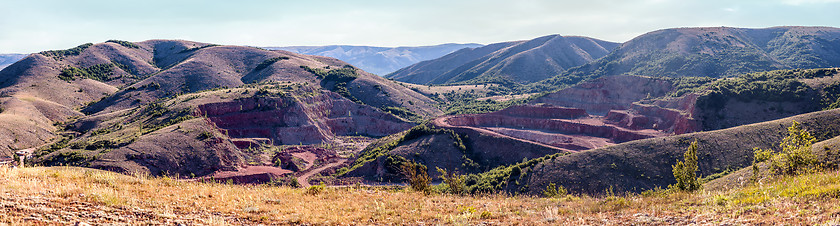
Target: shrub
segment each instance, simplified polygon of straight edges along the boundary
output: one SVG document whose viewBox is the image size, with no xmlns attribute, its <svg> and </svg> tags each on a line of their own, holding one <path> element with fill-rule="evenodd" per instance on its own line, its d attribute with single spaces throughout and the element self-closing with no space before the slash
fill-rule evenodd
<svg viewBox="0 0 840 226">
<path fill-rule="evenodd" d="M 309 186 L 306 190 L 305 194 L 310 195 L 316 195 L 320 194 L 324 192 L 326 188 L 326 185 L 323 184 L 323 182 L 319 185 L 317 185 Z M 294 181 L 296 182 L 296 178 Z"/>
<path fill-rule="evenodd" d="M 696 171 L 698 170 L 697 149 L 698 142 L 695 139 L 691 144 L 687 151 L 684 154 L 684 161 L 677 161 L 677 164 L 672 166 L 673 170 L 673 174 L 677 182 L 673 187 L 674 188 L 679 190 L 688 191 L 695 191 L 700 188 L 700 184 L 697 177 Z"/>
<path fill-rule="evenodd" d="M 787 128 L 788 134 L 779 145 L 782 150 L 780 153 L 773 153 L 769 150 L 756 149 L 753 167 L 753 173 L 754 179 L 757 179 L 758 173 L 758 168 L 757 163 L 762 161 L 769 160 L 770 169 L 774 175 L 796 175 L 815 170 L 818 162 L 816 157 L 810 150 L 812 145 L 816 139 L 807 131 L 801 128 L 799 122 L 793 121 L 792 125 Z"/>
<path fill-rule="evenodd" d="M 557 187 L 555 183 L 549 183 L 543 192 L 543 195 L 547 197 L 554 198 L 559 198 L 563 197 L 567 195 L 567 191 L 562 185 L 558 187 Z"/>
<path fill-rule="evenodd" d="M 431 192 L 431 188 L 430 184 L 432 179 L 428 175 L 427 171 L 427 167 L 421 164 L 416 163 L 409 161 L 407 161 L 402 164 L 401 169 L 401 173 L 405 176 L 409 183 L 412 190 L 422 192 L 425 194 L 429 194 Z"/>
<path fill-rule="evenodd" d="M 446 184 L 448 188 L 450 193 L 459 195 L 464 193 L 466 191 L 466 187 L 464 182 L 466 178 L 462 175 L 457 174 L 457 172 L 449 171 L 448 173 L 445 169 L 437 168 L 437 171 L 441 174 L 440 178 L 442 179 L 444 184 Z"/>
</svg>

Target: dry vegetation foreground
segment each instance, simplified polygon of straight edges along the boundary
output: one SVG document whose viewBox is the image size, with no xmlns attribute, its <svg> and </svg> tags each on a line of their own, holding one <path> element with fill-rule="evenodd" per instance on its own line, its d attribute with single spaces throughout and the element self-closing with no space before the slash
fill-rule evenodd
<svg viewBox="0 0 840 226">
<path fill-rule="evenodd" d="M 69 224 L 80 222 L 95 224 L 171 224 L 175 223 L 198 224 L 400 224 L 404 225 L 433 224 L 553 224 L 583 225 L 622 224 L 665 224 L 669 225 L 706 224 L 817 224 L 835 225 L 840 223 L 840 175 L 835 171 L 779 179 L 771 183 L 723 192 L 675 193 L 660 191 L 628 196 L 543 198 L 496 195 L 476 196 L 430 195 L 398 189 L 356 188 L 297 189 L 284 187 L 231 185 L 214 183 L 184 182 L 167 178 L 132 177 L 99 170 L 63 167 L 19 169 L 0 168 L 0 224 Z"/>
</svg>

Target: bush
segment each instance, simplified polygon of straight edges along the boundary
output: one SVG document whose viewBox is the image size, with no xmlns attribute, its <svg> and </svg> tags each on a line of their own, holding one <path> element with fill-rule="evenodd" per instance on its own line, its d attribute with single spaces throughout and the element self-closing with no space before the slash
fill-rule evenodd
<svg viewBox="0 0 840 226">
<path fill-rule="evenodd" d="M 431 188 L 430 184 L 432 179 L 428 175 L 426 166 L 409 161 L 407 161 L 402 164 L 401 169 L 401 173 L 405 176 L 409 183 L 412 190 L 422 192 L 425 194 L 431 193 Z"/>
<path fill-rule="evenodd" d="M 327 186 L 322 183 L 319 185 L 314 185 L 307 188 L 305 194 L 314 196 L 322 193 L 325 191 L 326 187 Z M 296 177 L 293 181 L 293 183 L 296 183 L 297 182 Z"/>
<path fill-rule="evenodd" d="M 698 142 L 695 139 L 691 144 L 687 151 L 684 154 L 684 161 L 677 161 L 677 164 L 672 166 L 673 170 L 673 175 L 678 182 L 672 187 L 679 190 L 688 191 L 695 191 L 700 188 L 700 184 L 697 177 L 696 171 L 698 170 L 697 149 Z"/>
<path fill-rule="evenodd" d="M 440 178 L 442 179 L 444 184 L 446 184 L 448 188 L 450 193 L 459 195 L 464 193 L 466 191 L 466 187 L 464 182 L 466 178 L 462 175 L 458 175 L 457 172 L 448 171 L 448 173 L 445 169 L 437 168 L 437 171 L 441 174 Z"/>
<path fill-rule="evenodd" d="M 563 197 L 567 195 L 567 191 L 562 185 L 558 187 L 553 183 L 549 183 L 545 190 L 543 191 L 543 195 L 550 198 L 559 198 Z"/>
<path fill-rule="evenodd" d="M 818 162 L 816 157 L 811 151 L 811 147 L 816 139 L 807 131 L 801 128 L 799 122 L 793 121 L 792 125 L 787 128 L 788 134 L 779 145 L 782 150 L 780 153 L 774 153 L 769 150 L 756 149 L 754 158 L 753 171 L 754 181 L 758 176 L 758 168 L 757 164 L 762 161 L 769 160 L 770 169 L 774 175 L 797 175 L 815 170 Z"/>
</svg>

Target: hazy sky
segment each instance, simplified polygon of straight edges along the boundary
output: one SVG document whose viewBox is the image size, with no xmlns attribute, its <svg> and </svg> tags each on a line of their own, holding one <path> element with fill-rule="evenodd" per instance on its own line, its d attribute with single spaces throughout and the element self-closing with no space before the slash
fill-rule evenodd
<svg viewBox="0 0 840 226">
<path fill-rule="evenodd" d="M 385 46 L 410 46 L 449 43 L 488 43 L 528 39 L 551 34 L 587 36 L 620 43 L 647 32 L 664 28 L 708 26 L 757 27 L 788 25 L 840 27 L 840 0 L 647 0 L 643 1 L 611 0 L 431 0 L 414 1 L 386 0 L 381 1 L 267 0 L 183 1 L 179 0 L 109 1 L 79 0 L 0 0 L 0 53 L 27 53 L 53 49 L 64 49 L 88 42 L 103 42 L 110 39 L 137 41 L 152 39 L 181 39 L 222 44 L 262 46 L 315 45 L 343 44 Z"/>
</svg>

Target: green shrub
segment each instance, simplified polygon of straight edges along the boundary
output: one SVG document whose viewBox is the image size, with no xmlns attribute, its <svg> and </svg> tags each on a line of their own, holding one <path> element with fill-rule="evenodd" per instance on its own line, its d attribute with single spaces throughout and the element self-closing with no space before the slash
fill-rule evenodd
<svg viewBox="0 0 840 226">
<path fill-rule="evenodd" d="M 441 174 L 440 178 L 442 179 L 444 184 L 447 186 L 450 193 L 459 195 L 464 193 L 466 191 L 466 187 L 464 183 L 465 177 L 462 175 L 458 175 L 457 172 L 449 171 L 448 173 L 445 169 L 437 168 L 437 171 Z"/>
<path fill-rule="evenodd" d="M 567 191 L 562 185 L 558 187 L 553 183 L 549 183 L 543 192 L 543 195 L 550 198 L 559 198 L 564 197 L 568 194 Z"/>
<path fill-rule="evenodd" d="M 764 150 L 756 149 L 755 160 L 753 168 L 754 176 L 757 177 L 757 163 L 768 159 L 770 168 L 773 174 L 780 175 L 796 175 L 809 172 L 816 170 L 818 162 L 817 158 L 811 151 L 811 146 L 817 140 L 809 132 L 801 128 L 799 123 L 795 120 L 791 126 L 787 128 L 788 134 L 779 145 L 782 150 L 778 153 L 771 154 L 772 152 L 768 150 Z"/>
<path fill-rule="evenodd" d="M 412 190 L 420 192 L 427 194 L 431 193 L 431 186 L 430 184 L 432 180 L 429 176 L 427 172 L 427 167 L 421 164 L 416 163 L 409 161 L 407 161 L 402 164 L 401 168 L 401 172 L 406 179 L 407 179 Z"/>
<path fill-rule="evenodd" d="M 310 195 L 314 195 L 312 196 L 318 195 L 324 192 L 326 188 L 326 184 L 325 186 L 322 182 L 320 185 L 317 185 L 309 186 L 306 190 L 305 194 Z M 296 182 L 296 178 L 294 181 Z"/>
<path fill-rule="evenodd" d="M 674 188 L 679 190 L 688 191 L 695 191 L 701 188 L 697 176 L 698 165 L 697 150 L 698 143 L 695 139 L 691 144 L 687 151 L 684 154 L 684 161 L 677 161 L 677 164 L 672 166 L 673 170 L 673 174 L 677 182 L 673 187 Z"/>
</svg>

